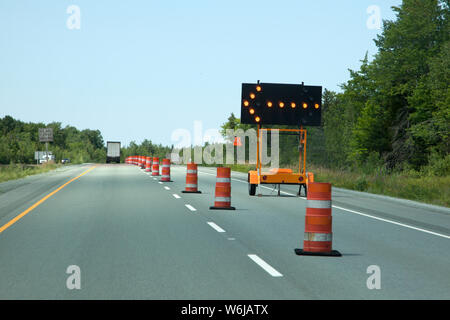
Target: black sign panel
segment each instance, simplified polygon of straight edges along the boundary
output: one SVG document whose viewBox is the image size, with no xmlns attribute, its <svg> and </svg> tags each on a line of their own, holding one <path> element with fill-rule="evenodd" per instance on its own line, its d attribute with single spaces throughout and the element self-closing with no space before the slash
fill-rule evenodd
<svg viewBox="0 0 450 320">
<path fill-rule="evenodd" d="M 264 83 L 254 84 L 242 83 L 241 113 L 241 123 L 250 124 L 283 125 L 310 126 L 321 126 L 322 90 L 322 86 L 311 86 L 292 84 L 284 84 Z"/>
<path fill-rule="evenodd" d="M 53 142 L 53 129 L 51 128 L 40 128 L 38 129 L 39 137 L 40 142 Z"/>
</svg>

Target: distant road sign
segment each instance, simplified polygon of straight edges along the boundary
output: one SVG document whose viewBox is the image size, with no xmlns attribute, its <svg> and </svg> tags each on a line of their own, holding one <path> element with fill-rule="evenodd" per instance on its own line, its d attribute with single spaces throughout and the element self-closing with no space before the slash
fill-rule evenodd
<svg viewBox="0 0 450 320">
<path fill-rule="evenodd" d="M 40 142 L 52 142 L 53 140 L 53 129 L 51 128 L 39 128 L 39 138 Z"/>
<path fill-rule="evenodd" d="M 37 160 L 46 159 L 46 151 L 35 151 L 35 154 L 34 159 Z M 54 159 L 54 157 L 52 151 L 48 151 L 48 158 L 50 159 Z"/>
</svg>

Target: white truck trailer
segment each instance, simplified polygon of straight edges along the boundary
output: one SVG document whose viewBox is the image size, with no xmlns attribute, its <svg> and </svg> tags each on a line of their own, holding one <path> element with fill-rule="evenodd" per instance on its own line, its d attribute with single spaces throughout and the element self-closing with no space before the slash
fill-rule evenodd
<svg viewBox="0 0 450 320">
<path fill-rule="evenodd" d="M 120 142 L 108 141 L 107 144 L 107 152 L 106 163 L 117 162 L 115 163 L 120 163 L 120 154 L 121 144 Z"/>
</svg>

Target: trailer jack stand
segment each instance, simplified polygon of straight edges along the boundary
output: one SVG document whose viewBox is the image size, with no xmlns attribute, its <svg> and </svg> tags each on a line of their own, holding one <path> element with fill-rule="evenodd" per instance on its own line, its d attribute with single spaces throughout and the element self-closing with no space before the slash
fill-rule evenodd
<svg viewBox="0 0 450 320">
<path fill-rule="evenodd" d="M 301 194 L 302 186 L 305 190 L 305 197 L 307 197 L 307 188 L 306 184 L 300 184 L 299 186 L 299 190 L 298 195 L 300 198 Z"/>
</svg>

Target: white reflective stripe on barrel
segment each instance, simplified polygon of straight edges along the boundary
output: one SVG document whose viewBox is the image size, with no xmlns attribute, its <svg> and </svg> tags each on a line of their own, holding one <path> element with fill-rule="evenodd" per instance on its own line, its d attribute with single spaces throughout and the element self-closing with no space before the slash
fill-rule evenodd
<svg viewBox="0 0 450 320">
<path fill-rule="evenodd" d="M 215 202 L 231 202 L 231 197 L 215 197 Z"/>
<path fill-rule="evenodd" d="M 197 184 L 186 184 L 186 187 L 189 188 L 197 188 Z"/>
<path fill-rule="evenodd" d="M 162 168 L 169 167 L 171 166 L 169 165 L 164 165 L 163 163 Z"/>
<path fill-rule="evenodd" d="M 331 208 L 331 201 L 329 200 L 307 200 L 306 208 L 315 208 L 319 209 L 326 208 Z"/>
<path fill-rule="evenodd" d="M 165 178 L 170 178 L 170 176 L 168 175 L 163 175 L 160 177 Z"/>
<path fill-rule="evenodd" d="M 217 178 L 216 182 L 222 183 L 226 183 L 231 181 L 231 179 L 229 178 Z"/>
<path fill-rule="evenodd" d="M 304 240 L 307 241 L 332 241 L 332 233 L 309 233 L 305 232 L 304 236 Z"/>
<path fill-rule="evenodd" d="M 187 170 L 187 173 L 190 174 L 196 174 L 197 172 L 197 170 Z"/>
</svg>

